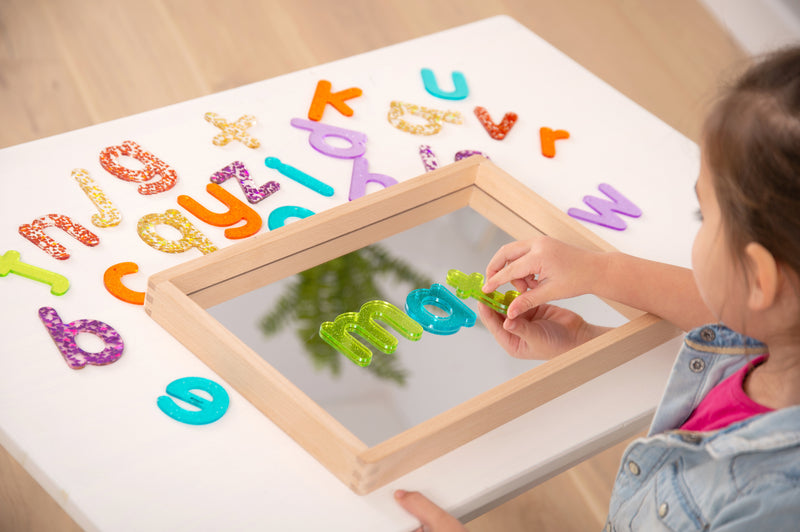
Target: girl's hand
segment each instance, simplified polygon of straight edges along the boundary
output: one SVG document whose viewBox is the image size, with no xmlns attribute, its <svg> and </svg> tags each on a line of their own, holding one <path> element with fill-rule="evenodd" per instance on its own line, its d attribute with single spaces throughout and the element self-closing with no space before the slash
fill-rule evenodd
<svg viewBox="0 0 800 532">
<path fill-rule="evenodd" d="M 418 492 L 408 492 L 401 490 L 397 490 L 394 495 L 398 503 L 408 512 L 416 517 L 421 523 L 419 530 L 427 532 L 467 532 L 467 530 L 456 518 L 449 514 Z"/>
<path fill-rule="evenodd" d="M 538 237 L 530 240 L 513 242 L 502 247 L 489 262 L 486 271 L 486 282 L 483 288 L 484 293 L 490 293 L 505 283 L 511 283 L 520 294 L 508 308 L 508 315 L 512 320 L 549 301 L 576 296 L 591 292 L 593 280 L 603 273 L 597 271 L 604 266 L 603 258 L 605 254 L 581 249 L 548 237 Z"/>
<path fill-rule="evenodd" d="M 507 318 L 482 304 L 477 307 L 481 320 L 503 349 L 515 358 L 544 360 L 552 358 L 573 348 L 603 333 L 609 329 L 588 323 L 576 313 L 560 307 L 544 304 L 526 311 L 515 319 Z"/>
</svg>

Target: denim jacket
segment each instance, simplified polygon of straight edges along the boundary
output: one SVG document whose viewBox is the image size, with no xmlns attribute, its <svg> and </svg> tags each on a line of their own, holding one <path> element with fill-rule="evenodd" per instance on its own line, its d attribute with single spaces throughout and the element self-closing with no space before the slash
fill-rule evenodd
<svg viewBox="0 0 800 532">
<path fill-rule="evenodd" d="M 676 361 L 647 437 L 636 440 L 625 450 L 613 490 L 606 530 L 677 531 L 703 530 L 800 531 L 800 405 L 758 415 L 716 431 L 692 432 L 678 429 L 712 388 L 755 356 L 765 353 L 766 346 L 720 325 L 709 325 L 693 330 L 687 335 Z"/>
</svg>

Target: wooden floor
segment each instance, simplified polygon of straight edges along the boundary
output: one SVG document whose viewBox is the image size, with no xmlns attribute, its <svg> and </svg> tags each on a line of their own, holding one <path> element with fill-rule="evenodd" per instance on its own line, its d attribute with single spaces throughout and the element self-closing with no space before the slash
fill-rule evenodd
<svg viewBox="0 0 800 532">
<path fill-rule="evenodd" d="M 742 68 L 746 57 L 695 0 L 648 1 L 606 0 L 290 0 L 0 0 L 0 148 L 144 111 L 301 69 L 499 14 L 509 14 L 691 139 L 697 140 L 704 110 L 720 81 Z M 535 488 L 468 524 L 471 531 L 565 531 L 601 528 L 614 475 L 623 446 L 618 446 Z M 6 452 L 0 454 L 0 530 L 67 530 L 69 520 Z M 37 520 L 11 523 L 21 497 L 37 508 Z M 533 68 L 521 62 L 518 68 Z"/>
</svg>

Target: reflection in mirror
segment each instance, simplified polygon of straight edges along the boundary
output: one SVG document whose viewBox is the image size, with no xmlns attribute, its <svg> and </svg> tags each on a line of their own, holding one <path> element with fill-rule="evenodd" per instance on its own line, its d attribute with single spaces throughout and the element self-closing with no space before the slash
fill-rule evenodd
<svg viewBox="0 0 800 532">
<path fill-rule="evenodd" d="M 484 273 L 486 265 L 499 247 L 514 240 L 475 211 L 466 207 L 353 252 L 210 308 L 208 312 L 366 444 L 371 447 L 486 391 L 538 365 L 541 361 L 515 359 L 507 355 L 478 320 L 475 326 L 444 337 L 425 332 L 419 342 L 406 341 L 390 327 L 386 329 L 400 340 L 395 354 L 386 355 L 364 342 L 374 352 L 371 365 L 359 367 L 319 338 L 319 326 L 345 312 L 357 312 L 363 303 L 377 299 L 389 302 L 403 310 L 408 292 L 417 288 L 429 288 L 432 283 L 444 283 L 449 269 Z M 581 314 L 588 321 L 607 326 L 619 326 L 627 320 L 596 297 L 585 296 L 557 303 Z M 463 300 L 472 309 L 477 311 L 477 301 Z M 504 292 L 512 289 L 511 285 L 499 289 Z"/>
</svg>

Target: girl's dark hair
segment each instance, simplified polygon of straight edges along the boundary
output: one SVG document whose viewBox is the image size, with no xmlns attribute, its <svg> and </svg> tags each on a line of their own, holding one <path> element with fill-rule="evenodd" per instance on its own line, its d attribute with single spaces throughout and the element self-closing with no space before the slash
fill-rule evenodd
<svg viewBox="0 0 800 532">
<path fill-rule="evenodd" d="M 747 70 L 734 85 L 725 91 L 706 120 L 703 131 L 704 158 L 710 172 L 721 211 L 724 230 L 734 256 L 739 256 L 748 242 L 757 242 L 770 251 L 777 260 L 800 275 L 800 47 L 792 47 L 772 53 Z"/>
</svg>

